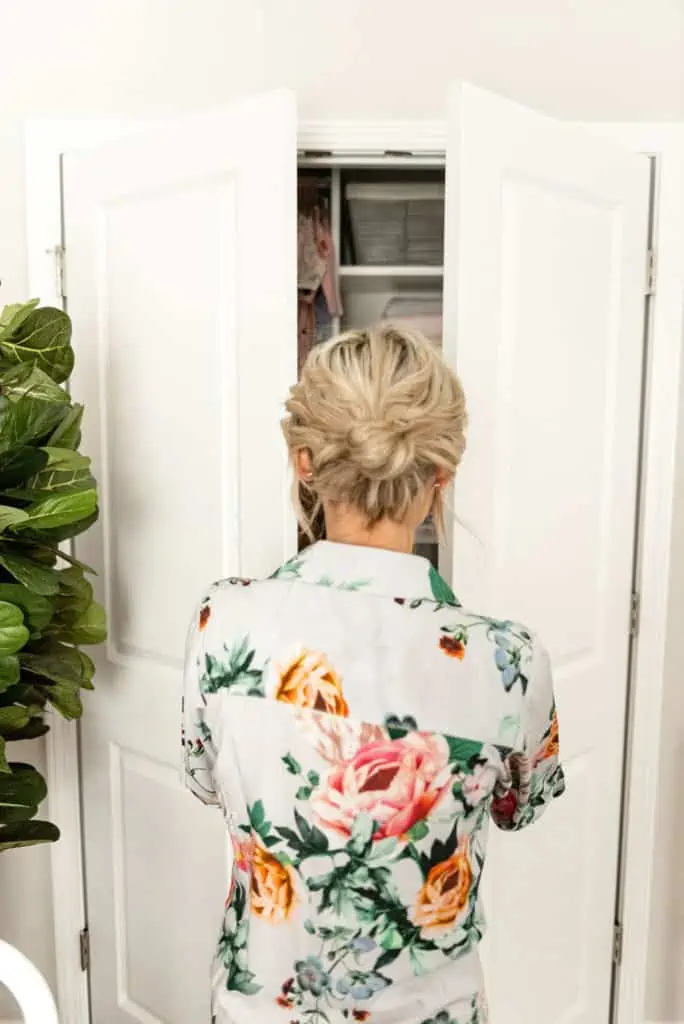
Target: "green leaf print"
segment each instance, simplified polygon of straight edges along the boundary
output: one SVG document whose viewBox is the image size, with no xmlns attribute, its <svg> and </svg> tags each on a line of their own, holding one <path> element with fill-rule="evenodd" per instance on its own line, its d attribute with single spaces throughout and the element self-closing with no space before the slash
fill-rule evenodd
<svg viewBox="0 0 684 1024">
<path fill-rule="evenodd" d="M 351 837 L 347 848 L 354 854 L 361 856 L 365 854 L 370 848 L 372 840 L 372 836 L 375 829 L 375 824 L 372 818 L 367 813 L 360 813 L 353 822 Z"/>
<path fill-rule="evenodd" d="M 222 689 L 229 689 L 244 695 L 264 697 L 263 669 L 254 667 L 255 650 L 250 647 L 249 638 L 245 638 L 231 647 L 225 645 L 226 659 L 221 659 L 209 654 L 205 654 L 205 670 L 200 680 L 200 691 L 205 694 L 215 693 Z"/>
<path fill-rule="evenodd" d="M 415 842 L 422 840 L 429 834 L 429 825 L 424 819 L 416 823 L 408 832 L 408 837 Z"/>
<path fill-rule="evenodd" d="M 477 757 L 482 753 L 483 744 L 480 742 L 446 736 L 449 749 L 449 761 L 451 765 L 465 766 L 469 765 L 473 759 Z"/>
<path fill-rule="evenodd" d="M 289 753 L 281 758 L 289 773 L 296 775 L 301 774 L 302 770 L 301 766 L 297 760 Z"/>
<path fill-rule="evenodd" d="M 271 829 L 271 822 L 266 819 L 265 811 L 263 803 L 259 798 L 252 806 L 247 808 L 251 828 L 256 833 L 265 841 L 268 839 Z"/>
<path fill-rule="evenodd" d="M 218 955 L 227 973 L 226 987 L 230 990 L 239 992 L 244 995 L 255 995 L 263 988 L 256 982 L 254 973 L 249 970 L 247 952 L 249 935 L 248 916 L 248 903 L 246 887 L 236 879 L 231 899 L 225 913 L 222 931 L 218 946 Z"/>
<path fill-rule="evenodd" d="M 434 567 L 430 565 L 429 575 L 431 590 L 434 598 L 439 604 L 459 607 L 460 604 L 448 584 Z"/>
</svg>

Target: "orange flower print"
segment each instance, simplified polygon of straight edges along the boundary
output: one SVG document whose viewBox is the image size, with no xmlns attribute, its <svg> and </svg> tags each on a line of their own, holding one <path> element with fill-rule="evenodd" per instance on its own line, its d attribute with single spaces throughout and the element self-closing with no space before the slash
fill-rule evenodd
<svg viewBox="0 0 684 1024">
<path fill-rule="evenodd" d="M 273 675 L 269 689 L 276 700 L 291 704 L 301 708 L 311 709 L 345 717 L 349 715 L 349 708 L 344 697 L 341 679 L 329 662 L 324 654 L 302 649 L 283 663 L 275 664 L 271 670 Z"/>
<path fill-rule="evenodd" d="M 291 868 L 283 864 L 266 850 L 255 844 L 252 857 L 251 900 L 252 913 L 269 924 L 279 924 L 288 920 L 292 913 L 297 902 L 293 874 Z"/>
<path fill-rule="evenodd" d="M 419 892 L 412 914 L 413 921 L 421 930 L 425 937 L 432 937 L 453 929 L 467 910 L 473 876 L 468 851 L 467 839 L 451 857 L 433 866 Z"/>
<path fill-rule="evenodd" d="M 559 729 L 557 712 L 554 707 L 553 714 L 547 737 L 543 745 L 534 758 L 533 765 L 535 767 L 540 763 L 544 761 L 559 756 Z"/>
<path fill-rule="evenodd" d="M 463 661 L 465 654 L 465 647 L 462 641 L 453 637 L 444 635 L 440 638 L 439 645 L 440 649 L 448 656 Z"/>
<path fill-rule="evenodd" d="M 204 630 L 208 622 L 211 615 L 211 610 L 209 604 L 204 604 L 200 610 L 199 617 L 199 627 L 200 631 Z"/>
</svg>

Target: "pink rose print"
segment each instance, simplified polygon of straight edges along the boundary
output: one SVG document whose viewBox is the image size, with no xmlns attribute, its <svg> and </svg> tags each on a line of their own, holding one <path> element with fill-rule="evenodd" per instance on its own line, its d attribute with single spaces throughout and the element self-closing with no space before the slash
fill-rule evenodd
<svg viewBox="0 0 684 1024">
<path fill-rule="evenodd" d="M 414 732 L 402 738 L 377 740 L 362 746 L 351 759 L 336 766 L 312 797 L 312 807 L 322 825 L 346 836 L 351 835 L 353 823 L 360 813 L 367 813 L 376 824 L 373 840 L 404 835 L 417 822 L 427 817 L 450 787 L 451 781 L 448 764 L 448 745 L 443 737 Z"/>
</svg>

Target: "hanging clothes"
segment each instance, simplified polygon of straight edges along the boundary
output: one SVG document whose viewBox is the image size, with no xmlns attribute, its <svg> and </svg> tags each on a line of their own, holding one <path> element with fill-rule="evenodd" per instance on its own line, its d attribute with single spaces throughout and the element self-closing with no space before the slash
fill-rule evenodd
<svg viewBox="0 0 684 1024">
<path fill-rule="evenodd" d="M 310 209 L 300 213 L 298 220 L 298 287 L 299 295 L 298 318 L 298 366 L 300 370 L 313 345 L 329 338 L 332 332 L 332 320 L 343 313 L 339 293 L 336 254 L 328 217 L 317 201 Z"/>
</svg>

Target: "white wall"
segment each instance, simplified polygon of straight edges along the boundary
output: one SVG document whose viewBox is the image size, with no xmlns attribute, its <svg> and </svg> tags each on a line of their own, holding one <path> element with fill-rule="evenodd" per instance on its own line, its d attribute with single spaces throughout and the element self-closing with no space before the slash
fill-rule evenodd
<svg viewBox="0 0 684 1024">
<path fill-rule="evenodd" d="M 435 0 L 242 0 L 59 0 L 0 0 L 0 281 L 0 304 L 26 297 L 27 285 L 21 128 L 23 119 L 50 116 L 147 116 L 218 104 L 240 93 L 280 84 L 297 88 L 303 118 L 441 118 L 449 81 L 462 76 L 570 120 L 676 120 L 684 115 L 684 36 L 681 0 Z M 10 936 L 52 978 L 50 908 L 45 849 L 5 854 L 0 860 L 0 934 Z"/>
</svg>

